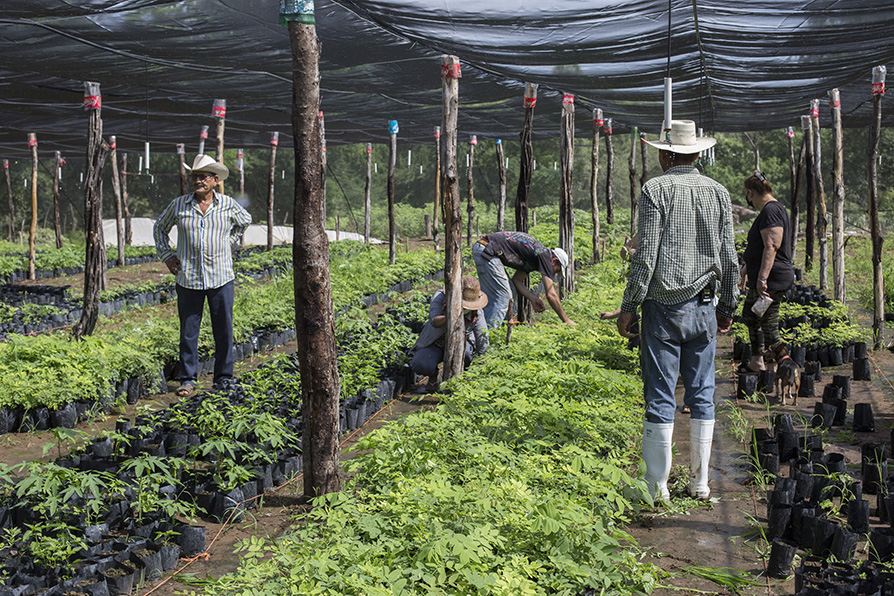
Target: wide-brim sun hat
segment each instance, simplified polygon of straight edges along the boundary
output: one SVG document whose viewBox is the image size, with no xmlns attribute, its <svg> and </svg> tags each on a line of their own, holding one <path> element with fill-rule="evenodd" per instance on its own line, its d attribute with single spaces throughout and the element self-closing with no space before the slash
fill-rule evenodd
<svg viewBox="0 0 894 596">
<path fill-rule="evenodd" d="M 227 179 L 229 172 L 228 168 L 224 164 L 217 161 L 209 155 L 200 154 L 195 157 L 192 167 L 185 166 L 186 170 L 194 173 L 199 172 L 205 172 L 214 174 L 218 176 L 221 182 Z"/>
<path fill-rule="evenodd" d="M 463 309 L 475 311 L 480 309 L 487 305 L 488 301 L 488 296 L 481 291 L 479 280 L 470 276 L 462 276 L 462 295 Z"/>
<path fill-rule="evenodd" d="M 552 249 L 553 254 L 559 261 L 561 265 L 561 269 L 558 275 L 559 275 L 563 278 L 565 277 L 569 261 L 567 253 L 561 248 L 556 248 Z"/>
<path fill-rule="evenodd" d="M 696 133 L 696 126 L 694 121 L 688 120 L 671 120 L 670 142 L 665 138 L 663 132 L 657 141 L 644 141 L 648 144 L 661 150 L 668 151 L 679 154 L 692 154 L 701 152 L 715 145 L 716 139 L 709 137 L 698 137 Z M 665 127 L 664 122 L 662 124 L 662 131 Z"/>
</svg>

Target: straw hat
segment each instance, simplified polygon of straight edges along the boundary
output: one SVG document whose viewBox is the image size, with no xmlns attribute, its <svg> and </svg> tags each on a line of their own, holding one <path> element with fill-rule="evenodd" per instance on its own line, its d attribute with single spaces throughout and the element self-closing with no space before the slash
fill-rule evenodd
<svg viewBox="0 0 894 596">
<path fill-rule="evenodd" d="M 207 155 L 200 154 L 195 157 L 192 167 L 185 165 L 185 170 L 193 172 L 207 172 L 218 176 L 221 182 L 227 179 L 229 172 L 228 168 L 224 164 L 219 162 Z"/>
<path fill-rule="evenodd" d="M 715 145 L 716 139 L 709 137 L 697 137 L 695 122 L 690 120 L 671 120 L 670 142 L 663 138 L 655 141 L 644 141 L 648 144 L 659 149 L 679 154 L 691 154 L 698 153 Z M 664 123 L 662 123 L 662 130 L 664 130 Z"/>
<path fill-rule="evenodd" d="M 569 261 L 567 253 L 561 248 L 556 248 L 552 249 L 553 254 L 559 261 L 561 265 L 561 270 L 559 274 L 563 279 L 565 277 Z"/>
<path fill-rule="evenodd" d="M 475 311 L 482 308 L 488 304 L 488 296 L 481 291 L 479 280 L 470 276 L 462 276 L 462 295 L 463 309 Z"/>
</svg>

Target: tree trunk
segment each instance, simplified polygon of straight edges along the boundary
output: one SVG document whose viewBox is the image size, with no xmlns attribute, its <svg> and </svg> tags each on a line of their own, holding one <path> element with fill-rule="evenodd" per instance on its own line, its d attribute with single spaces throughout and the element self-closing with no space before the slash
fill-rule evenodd
<svg viewBox="0 0 894 596">
<path fill-rule="evenodd" d="M 396 162 L 397 138 L 397 133 L 395 132 L 390 134 L 390 142 L 389 165 L 387 184 L 388 210 L 389 232 L 389 261 L 392 266 L 396 261 L 396 233 L 394 207 L 395 195 L 395 179 L 394 181 Z"/>
<path fill-rule="evenodd" d="M 839 93 L 837 88 L 830 91 L 830 100 L 833 124 L 833 178 L 834 182 L 832 215 L 833 225 L 832 235 L 833 239 L 833 280 L 834 298 L 842 302 L 846 301 L 844 258 L 844 209 L 845 191 L 843 175 L 843 162 L 844 158 L 842 125 Z"/>
<path fill-rule="evenodd" d="M 181 196 L 188 194 L 189 190 L 187 173 L 185 159 L 185 145 L 181 143 L 176 146 L 177 150 L 179 166 L 180 192 Z M 115 165 L 112 170 L 117 172 L 117 165 Z"/>
<path fill-rule="evenodd" d="M 443 109 L 441 144 L 442 179 L 441 183 L 442 197 L 445 213 L 445 287 L 446 341 L 442 380 L 447 380 L 462 373 L 464 362 L 465 333 L 462 312 L 462 234 L 461 203 L 458 176 L 457 151 L 457 123 L 458 119 L 460 64 L 457 56 L 443 55 L 441 67 L 442 77 Z"/>
<path fill-rule="evenodd" d="M 794 150 L 794 132 L 790 129 L 787 134 L 789 146 L 791 175 L 790 186 L 790 210 L 791 238 L 791 247 L 790 247 L 793 263 L 796 255 L 797 240 L 799 229 L 799 197 L 801 168 L 803 167 L 804 151 L 804 146 L 802 141 L 800 152 L 800 162 L 796 162 Z"/>
<path fill-rule="evenodd" d="M 504 231 L 504 224 L 506 200 L 506 169 L 502 140 L 498 138 L 495 142 L 496 157 L 498 162 L 499 192 L 499 200 L 497 218 L 497 231 Z"/>
<path fill-rule="evenodd" d="M 29 280 L 36 280 L 35 261 L 35 241 L 37 222 L 37 191 L 38 169 L 37 141 L 35 133 L 28 133 L 29 143 L 32 155 L 31 197 L 31 219 L 29 237 Z"/>
<path fill-rule="evenodd" d="M 560 286 L 561 298 L 574 291 L 574 230 L 575 220 L 573 191 L 574 134 L 575 130 L 574 115 L 574 95 L 565 94 L 563 98 L 561 121 L 562 128 L 561 133 L 560 160 L 561 164 L 560 181 L 559 226 L 559 245 L 568 255 L 568 265 Z"/>
<path fill-rule="evenodd" d="M 4 173 L 6 182 L 9 208 L 9 219 L 8 224 L 9 238 L 9 242 L 14 242 L 15 238 L 15 208 L 12 189 L 11 180 L 9 169 L 9 163 L 7 159 L 3 159 L 3 163 Z"/>
<path fill-rule="evenodd" d="M 224 161 L 224 147 L 225 125 L 225 117 L 216 117 L 216 129 L 217 147 L 216 160 L 222 164 Z M 224 185 L 224 181 L 221 180 L 218 185 L 218 192 L 225 195 Z M 216 100 L 224 103 L 225 107 L 225 100 Z"/>
<path fill-rule="evenodd" d="M 320 166 L 322 170 L 322 203 L 323 207 L 322 214 L 322 224 L 325 230 L 327 215 L 327 184 L 326 182 L 327 154 L 325 128 L 325 120 L 323 110 L 318 110 L 319 124 L 319 129 L 321 149 L 321 162 Z"/>
<path fill-rule="evenodd" d="M 648 146 L 645 142 L 645 133 L 639 133 L 641 154 L 641 163 L 642 169 L 640 179 L 640 190 L 649 179 L 648 172 Z"/>
<path fill-rule="evenodd" d="M 881 349 L 885 322 L 885 307 L 884 276 L 882 264 L 883 246 L 884 239 L 880 227 L 878 209 L 878 178 L 877 174 L 879 143 L 882 117 L 881 102 L 882 94 L 873 94 L 874 115 L 873 124 L 870 128 L 869 165 L 869 211 L 872 247 L 873 283 L 874 306 L 873 311 L 873 329 L 874 349 Z"/>
<path fill-rule="evenodd" d="M 598 179 L 599 157 L 599 120 L 601 120 L 601 110 L 594 109 L 594 114 L 593 139 L 591 149 L 591 170 L 589 190 L 591 205 L 592 231 L 592 262 L 596 263 L 600 262 L 599 242 L 600 230 L 600 225 L 598 199 Z"/>
<path fill-rule="evenodd" d="M 613 186 L 614 154 L 612 140 L 612 119 L 610 118 L 605 120 L 604 130 L 605 134 L 606 154 L 607 159 L 606 178 L 606 216 L 607 222 L 611 227 L 614 223 Z"/>
<path fill-rule="evenodd" d="M 61 249 L 63 245 L 62 238 L 61 220 L 60 213 L 60 207 L 59 186 L 62 163 L 61 152 L 55 151 L 55 166 L 53 182 L 54 210 L 54 225 L 56 248 Z"/>
<path fill-rule="evenodd" d="M 533 167 L 532 131 L 533 127 L 533 113 L 537 98 L 537 84 L 527 83 L 524 97 L 525 117 L 523 129 L 520 135 L 520 157 L 519 176 L 515 206 L 515 226 L 517 231 L 528 233 L 529 228 L 528 221 L 528 197 L 530 193 L 531 180 Z M 519 312 L 526 311 L 522 306 L 523 298 L 520 295 Z"/>
<path fill-rule="evenodd" d="M 115 207 L 117 238 L 118 258 L 117 262 L 118 266 L 124 266 L 126 261 L 124 252 L 125 238 L 123 219 L 123 210 L 120 181 L 116 151 L 116 137 L 111 135 L 109 143 L 110 147 L 109 159 L 111 163 L 112 170 L 111 177 Z M 181 153 L 181 164 L 183 163 Z M 177 146 L 182 148 L 182 145 Z"/>
<path fill-rule="evenodd" d="M 267 220 L 267 248 L 268 252 L 273 250 L 274 214 L 275 180 L 275 174 L 276 156 L 278 145 L 279 133 L 275 131 L 271 134 L 270 149 L 270 158 L 268 174 Z"/>
<path fill-rule="evenodd" d="M 123 153 L 121 157 L 121 184 L 122 202 L 124 211 L 125 225 L 125 245 L 132 245 L 132 225 L 131 218 L 132 216 L 129 207 L 129 197 L 127 187 L 127 154 Z"/>
<path fill-rule="evenodd" d="M 372 169 L 372 155 L 371 157 L 372 145 L 368 142 L 366 146 L 367 160 L 367 165 L 365 191 L 365 207 L 364 230 L 364 240 L 367 245 L 370 243 L 371 231 L 371 191 Z"/>
<path fill-rule="evenodd" d="M 747 132 L 742 133 L 750 144 L 752 146 L 754 158 L 754 171 L 760 171 L 760 153 L 758 143 L 757 145 L 758 133 L 756 132 L 754 133 L 755 137 L 753 139 Z"/>
<path fill-rule="evenodd" d="M 467 209 L 467 246 L 471 247 L 473 235 L 473 225 L 475 218 L 474 180 L 473 174 L 475 162 L 475 148 L 477 145 L 477 137 L 473 136 L 470 140 L 469 147 L 469 151 L 467 179 L 468 186 Z"/>
<path fill-rule="evenodd" d="M 441 200 L 441 190 L 440 186 L 441 180 L 441 152 L 440 145 L 441 127 L 436 125 L 434 133 L 436 148 L 435 154 L 436 158 L 435 179 L 435 186 L 433 212 L 433 229 L 432 238 L 435 251 L 439 250 L 440 222 L 443 218 L 443 211 Z"/>
<path fill-rule="evenodd" d="M 631 207 L 630 212 L 630 236 L 633 237 L 636 233 L 636 218 L 638 203 L 638 195 L 636 185 L 636 151 L 639 138 L 638 128 L 634 126 L 631 131 L 631 143 L 628 163 L 629 181 L 630 203 Z"/>
<path fill-rule="evenodd" d="M 293 83 L 292 126 L 295 143 L 294 238 L 293 242 L 295 317 L 302 392 L 304 481 L 304 496 L 311 498 L 339 490 L 338 420 L 339 379 L 337 368 L 333 308 L 329 270 L 328 239 L 321 219 L 323 208 L 321 153 L 318 112 L 320 75 L 319 70 L 319 44 L 314 26 L 293 21 L 288 23 L 291 47 Z"/>
<path fill-rule="evenodd" d="M 814 163 L 813 173 L 815 178 L 815 188 L 818 211 L 816 223 L 817 228 L 816 232 L 819 246 L 819 257 L 820 261 L 819 280 L 820 288 L 824 291 L 828 290 L 828 258 L 827 235 L 827 211 L 824 193 L 824 183 L 822 178 L 821 155 L 821 139 L 818 112 L 818 108 L 816 114 L 811 116 L 812 126 L 814 134 L 814 151 L 813 155 Z"/>
<path fill-rule="evenodd" d="M 805 270 L 811 270 L 815 256 L 816 212 L 815 185 L 813 149 L 813 131 L 809 116 L 802 116 L 802 127 L 804 131 L 805 153 L 805 162 L 806 170 L 805 174 L 806 186 L 806 219 L 805 234 L 806 238 L 805 247 Z"/>
<path fill-rule="evenodd" d="M 111 147 L 102 139 L 102 130 L 101 107 L 89 109 L 89 123 L 85 183 L 85 223 L 86 247 L 83 304 L 82 316 L 79 322 L 72 327 L 72 336 L 78 339 L 93 334 L 98 317 L 99 292 L 102 288 L 103 280 L 107 264 L 105 255 L 102 222 L 102 177 L 104 164 Z"/>
</svg>

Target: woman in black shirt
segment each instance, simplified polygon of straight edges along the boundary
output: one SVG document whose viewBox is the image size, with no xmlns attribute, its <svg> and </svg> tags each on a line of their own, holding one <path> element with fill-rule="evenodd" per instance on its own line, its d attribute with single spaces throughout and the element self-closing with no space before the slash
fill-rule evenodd
<svg viewBox="0 0 894 596">
<path fill-rule="evenodd" d="M 771 185 L 761 172 L 757 171 L 743 182 L 748 203 L 759 212 L 748 234 L 746 249 L 743 256 L 748 288 L 743 309 L 743 321 L 748 328 L 752 351 L 750 363 L 741 365 L 739 373 L 756 372 L 765 369 L 764 349 L 779 343 L 778 320 L 779 302 L 795 281 L 791 255 L 792 246 L 790 222 L 786 208 L 772 195 Z M 769 306 L 761 316 L 752 309 L 757 303 L 759 311 L 767 299 L 771 299 Z"/>
</svg>

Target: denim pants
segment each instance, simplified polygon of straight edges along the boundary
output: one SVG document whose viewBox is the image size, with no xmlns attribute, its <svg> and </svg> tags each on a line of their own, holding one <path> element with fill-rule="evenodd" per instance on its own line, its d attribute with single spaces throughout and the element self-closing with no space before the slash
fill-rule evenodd
<svg viewBox="0 0 894 596">
<path fill-rule="evenodd" d="M 653 300 L 644 300 L 642 307 L 641 360 L 647 421 L 654 423 L 673 423 L 676 406 L 675 391 L 678 377 L 682 377 L 684 388 L 684 402 L 691 410 L 691 418 L 699 420 L 714 420 L 714 408 L 715 368 L 714 364 L 717 326 L 713 303 L 701 304 L 697 298 L 675 305 L 664 305 Z"/>
<path fill-rule="evenodd" d="M 215 343 L 215 358 L 213 382 L 217 383 L 222 380 L 232 378 L 234 362 L 233 337 L 233 320 L 234 282 L 230 281 L 222 287 L 206 290 L 195 290 L 176 285 L 180 323 L 180 381 L 196 381 L 198 369 L 198 340 L 205 301 L 207 298 L 211 320 L 212 331 Z"/>
<path fill-rule="evenodd" d="M 444 349 L 434 344 L 416 350 L 411 361 L 411 368 L 416 375 L 428 377 L 430 383 L 436 382 L 438 374 L 438 365 L 444 360 Z M 472 359 L 474 353 L 472 344 L 467 341 L 465 345 L 465 351 L 464 363 L 467 367 Z"/>
<path fill-rule="evenodd" d="M 472 248 L 472 254 L 475 264 L 481 289 L 488 297 L 488 304 L 482 309 L 489 328 L 496 328 L 503 324 L 509 308 L 509 302 L 513 295 L 513 289 L 505 268 L 499 258 L 488 259 L 484 253 L 485 247 L 476 241 Z"/>
</svg>

